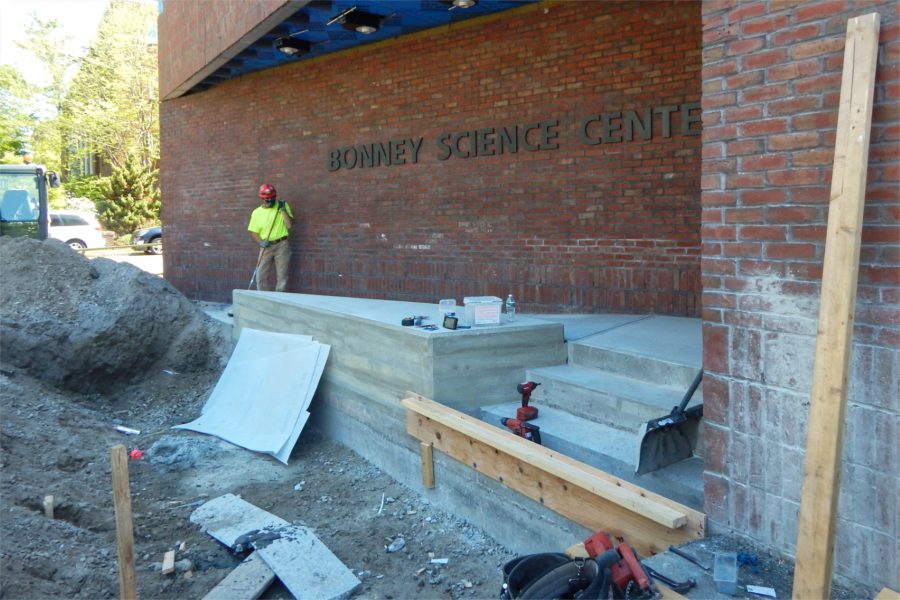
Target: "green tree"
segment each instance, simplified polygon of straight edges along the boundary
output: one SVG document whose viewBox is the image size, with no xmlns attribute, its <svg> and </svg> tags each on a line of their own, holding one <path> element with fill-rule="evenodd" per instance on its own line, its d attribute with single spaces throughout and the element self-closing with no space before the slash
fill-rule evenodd
<svg viewBox="0 0 900 600">
<path fill-rule="evenodd" d="M 128 156 L 121 166 L 114 166 L 112 176 L 103 182 L 103 198 L 97 202 L 100 222 L 120 236 L 129 233 L 140 227 L 157 221 L 160 207 L 158 181 L 158 171 L 145 169 L 140 163 L 140 157 Z"/>
<path fill-rule="evenodd" d="M 28 109 L 30 105 L 29 100 L 33 94 L 33 89 L 24 79 L 15 67 L 8 65 L 0 65 L 0 156 L 7 156 L 16 162 L 21 162 L 21 159 L 13 159 L 14 155 L 22 153 L 29 145 L 29 137 L 35 118 Z"/>
<path fill-rule="evenodd" d="M 62 157 L 65 144 L 60 125 L 60 116 L 68 91 L 67 74 L 76 61 L 71 51 L 71 38 L 62 34 L 61 24 L 56 19 L 43 19 L 32 13 L 32 21 L 26 29 L 26 42 L 16 42 L 19 47 L 33 55 L 39 62 L 43 83 L 37 85 L 32 89 L 36 93 L 29 98 L 34 108 L 36 118 L 30 132 L 29 146 L 34 162 L 46 165 L 50 170 L 59 171 L 62 166 Z"/>
<path fill-rule="evenodd" d="M 99 153 L 108 164 L 121 167 L 128 160 L 136 158 L 144 169 L 152 170 L 158 158 L 159 135 L 157 61 L 155 36 L 157 7 L 154 2 L 112 0 L 99 24 L 97 33 L 72 83 L 65 106 L 65 128 L 72 147 L 80 146 L 83 152 Z"/>
</svg>

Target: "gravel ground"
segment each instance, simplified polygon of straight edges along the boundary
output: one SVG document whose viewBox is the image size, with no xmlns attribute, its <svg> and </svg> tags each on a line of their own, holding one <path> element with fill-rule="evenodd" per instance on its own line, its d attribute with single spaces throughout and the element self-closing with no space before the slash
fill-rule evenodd
<svg viewBox="0 0 900 600">
<path fill-rule="evenodd" d="M 309 432 L 303 434 L 287 466 L 208 436 L 169 428 L 196 418 L 226 362 L 220 330 L 202 311 L 163 280 L 131 265 L 100 258 L 89 260 L 58 242 L 0 238 L 0 349 L 0 487 L 0 599 L 107 598 L 118 597 L 117 556 L 109 448 L 119 444 L 144 451 L 143 458 L 129 462 L 138 594 L 142 598 L 202 598 L 245 557 L 231 552 L 189 521 L 190 513 L 206 500 L 231 492 L 289 522 L 306 525 L 362 582 L 358 598 L 439 598 L 495 597 L 500 585 L 499 566 L 513 555 L 478 529 L 443 512 L 348 449 Z M 159 568 L 165 551 L 176 550 L 176 573 L 162 576 Z M 276 581 L 262 597 L 289 598 L 290 594 Z M 44 515 L 44 498 L 53 495 L 54 519 Z M 142 431 L 129 437 L 113 429 L 118 424 Z M 447 558 L 446 564 L 431 563 L 432 558 Z"/>
</svg>

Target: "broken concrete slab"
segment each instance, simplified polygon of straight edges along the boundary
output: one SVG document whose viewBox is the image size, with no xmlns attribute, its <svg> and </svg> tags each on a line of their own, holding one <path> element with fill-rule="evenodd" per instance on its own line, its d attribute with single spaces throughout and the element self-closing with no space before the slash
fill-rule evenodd
<svg viewBox="0 0 900 600">
<path fill-rule="evenodd" d="M 190 521 L 200 525 L 212 536 L 233 550 L 240 551 L 255 547 L 259 556 L 297 599 L 336 599 L 346 598 L 362 584 L 355 576 L 308 528 L 289 524 L 284 520 L 255 506 L 232 494 L 226 494 L 202 505 L 191 514 Z"/>
<path fill-rule="evenodd" d="M 190 521 L 199 525 L 210 535 L 234 551 L 239 538 L 252 531 L 264 529 L 268 527 L 288 525 L 288 522 L 249 503 L 234 494 L 226 494 L 209 501 L 197 508 L 190 516 Z"/>
<path fill-rule="evenodd" d="M 264 538 L 253 542 L 261 558 L 265 561 L 295 598 L 299 600 L 342 599 L 353 593 L 361 584 L 354 574 L 306 527 L 291 525 L 269 530 Z"/>
</svg>

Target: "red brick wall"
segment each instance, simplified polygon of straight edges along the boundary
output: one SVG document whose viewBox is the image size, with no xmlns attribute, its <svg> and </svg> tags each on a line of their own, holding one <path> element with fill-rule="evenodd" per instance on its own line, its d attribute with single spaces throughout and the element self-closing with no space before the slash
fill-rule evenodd
<svg viewBox="0 0 900 600">
<path fill-rule="evenodd" d="M 795 553 L 814 347 L 847 18 L 878 10 L 882 19 L 860 268 L 834 572 L 860 586 L 898 588 L 898 424 L 900 420 L 900 292 L 900 22 L 897 2 L 832 2 L 705 2 L 703 6 L 703 295 L 705 388 L 706 506 L 712 530 L 736 530 L 787 554 Z"/>
<path fill-rule="evenodd" d="M 165 98 L 180 84 L 209 64 L 219 55 L 238 41 L 243 34 L 258 24 L 274 11 L 285 4 L 287 0 L 163 0 L 163 9 L 158 20 L 159 47 L 164 49 L 164 54 L 159 62 L 160 97 Z"/>
<path fill-rule="evenodd" d="M 190 297 L 228 302 L 232 289 L 246 287 L 258 254 L 245 229 L 259 183 L 272 182 L 300 216 L 291 240 L 294 255 L 290 291 L 433 302 L 446 297 L 515 294 L 525 312 L 647 311 L 698 316 L 700 287 L 700 135 L 682 135 L 680 115 L 674 115 L 672 136 L 665 138 L 658 122 L 651 140 L 587 145 L 576 134 L 581 120 L 592 114 L 700 102 L 700 4 L 679 2 L 575 2 L 542 4 L 504 19 L 457 25 L 371 47 L 245 76 L 200 93 L 162 103 L 162 178 L 166 277 Z M 558 149 L 438 161 L 435 139 L 443 132 L 516 125 L 558 119 Z M 332 148 L 423 136 L 418 163 L 330 172 L 326 160 Z"/>
</svg>

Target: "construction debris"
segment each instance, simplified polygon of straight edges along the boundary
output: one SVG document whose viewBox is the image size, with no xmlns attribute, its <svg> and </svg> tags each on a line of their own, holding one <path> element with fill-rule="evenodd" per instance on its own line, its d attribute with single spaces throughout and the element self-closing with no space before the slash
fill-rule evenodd
<svg viewBox="0 0 900 600">
<path fill-rule="evenodd" d="M 232 494 L 226 494 L 203 505 L 192 513 L 191 521 L 200 525 L 213 537 L 237 552 L 252 548 L 297 599 L 333 599 L 347 597 L 362 584 L 355 576 L 308 528 L 290 524 L 280 518 L 253 505 Z"/>
<path fill-rule="evenodd" d="M 230 360 L 198 419 L 175 428 L 210 434 L 250 450 L 270 455 L 285 464 L 309 416 L 307 410 L 325 367 L 330 347 L 316 342 L 307 336 L 267 332 L 244 328 Z M 264 401 L 247 401 L 259 394 L 264 395 Z"/>
</svg>

